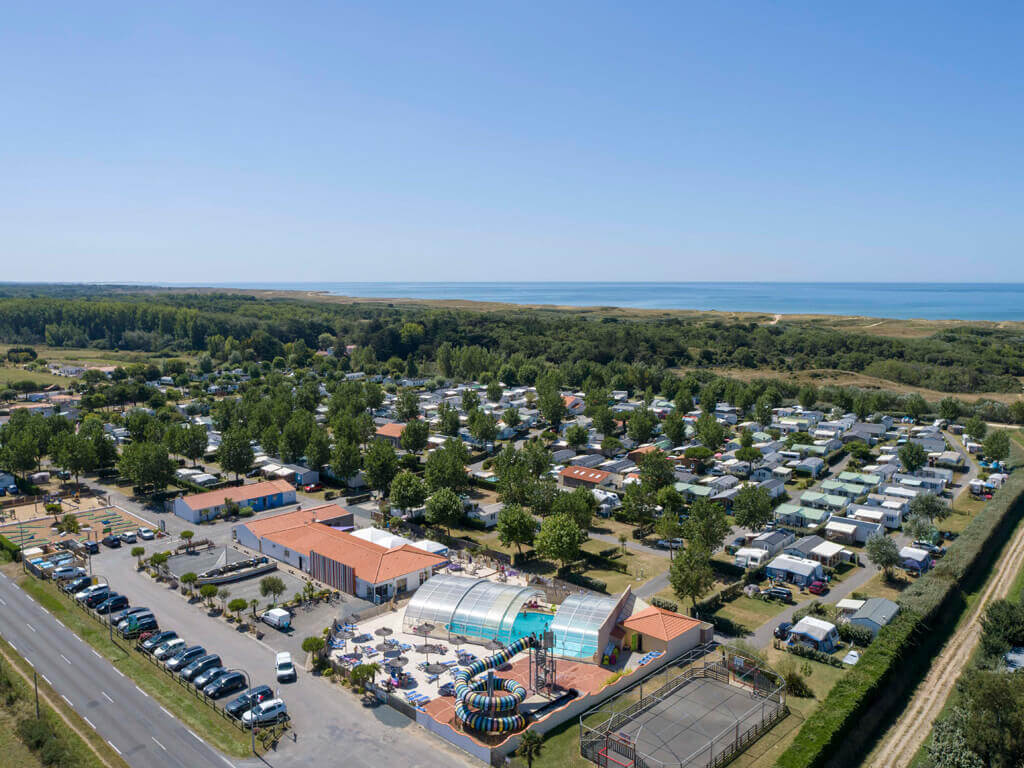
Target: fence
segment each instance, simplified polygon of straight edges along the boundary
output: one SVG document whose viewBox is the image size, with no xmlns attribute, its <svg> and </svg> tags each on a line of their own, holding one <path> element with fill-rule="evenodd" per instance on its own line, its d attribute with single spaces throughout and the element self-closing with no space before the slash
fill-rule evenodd
<svg viewBox="0 0 1024 768">
<path fill-rule="evenodd" d="M 737 753 L 753 742 L 788 714 L 784 698 L 784 684 L 779 676 L 725 648 L 722 660 L 697 663 L 709 650 L 707 645 L 690 652 L 668 667 L 623 691 L 610 700 L 580 716 L 579 754 L 602 768 L 684 768 L 702 766 L 713 768 L 724 765 L 734 759 Z M 733 724 L 708 740 L 706 744 L 676 763 L 667 763 L 642 753 L 635 743 L 619 735 L 619 731 L 642 714 L 662 703 L 693 680 L 700 678 L 710 679 L 727 686 L 732 681 L 750 689 L 750 697 L 760 700 L 734 720 Z M 743 727 L 760 710 L 760 716 L 751 726 Z M 625 706 L 616 710 L 617 701 Z M 651 682 L 661 683 L 652 689 Z"/>
</svg>

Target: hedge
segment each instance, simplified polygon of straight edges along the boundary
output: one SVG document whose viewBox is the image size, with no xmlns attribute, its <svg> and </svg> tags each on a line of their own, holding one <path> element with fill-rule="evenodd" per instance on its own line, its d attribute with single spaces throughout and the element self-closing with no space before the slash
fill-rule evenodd
<svg viewBox="0 0 1024 768">
<path fill-rule="evenodd" d="M 588 576 L 584 574 L 570 571 L 559 576 L 562 580 L 585 587 L 598 592 L 607 592 L 607 584 L 603 581 Z"/>
<path fill-rule="evenodd" d="M 652 606 L 674 612 L 678 612 L 678 603 L 658 597 L 652 597 L 649 601 Z"/>
<path fill-rule="evenodd" d="M 20 548 L 4 536 L 0 536 L 0 549 L 8 553 L 13 561 L 17 561 L 20 556 Z"/>
<path fill-rule="evenodd" d="M 824 765 L 858 765 L 865 750 L 877 736 L 876 728 L 897 706 L 904 705 L 921 676 L 926 673 L 929 648 L 925 654 L 918 646 L 932 644 L 938 647 L 947 633 L 952 631 L 964 608 L 961 592 L 973 580 L 982 580 L 1024 509 L 1024 470 L 1017 470 L 999 493 L 975 517 L 957 539 L 949 545 L 946 555 L 938 565 L 906 589 L 900 597 L 900 612 L 863 653 L 859 662 L 838 681 L 812 716 L 805 721 L 793 742 L 777 761 L 778 768 L 819 768 Z"/>
</svg>

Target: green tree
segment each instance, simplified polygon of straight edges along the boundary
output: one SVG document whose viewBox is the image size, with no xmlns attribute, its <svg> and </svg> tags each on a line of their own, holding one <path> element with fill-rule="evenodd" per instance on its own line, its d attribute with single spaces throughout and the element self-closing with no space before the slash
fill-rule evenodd
<svg viewBox="0 0 1024 768">
<path fill-rule="evenodd" d="M 962 406 L 959 400 L 951 396 L 942 398 L 938 405 L 939 416 L 943 419 L 952 422 L 959 418 L 962 412 Z"/>
<path fill-rule="evenodd" d="M 426 502 L 425 517 L 430 524 L 443 527 L 449 535 L 451 527 L 461 522 L 464 514 L 462 499 L 452 490 L 448 488 L 440 488 L 429 497 Z"/>
<path fill-rule="evenodd" d="M 218 593 L 218 587 L 214 584 L 203 584 L 199 590 L 200 596 L 206 603 L 208 608 L 212 609 L 214 599 Z"/>
<path fill-rule="evenodd" d="M 920 419 L 927 412 L 929 407 L 927 403 L 921 395 L 914 393 L 904 397 L 902 401 L 902 405 L 905 412 L 916 421 Z"/>
<path fill-rule="evenodd" d="M 984 765 L 999 768 L 1016 768 L 1024 763 L 1024 687 L 1020 683 L 1020 673 L 1010 674 L 1000 671 L 991 671 L 969 668 L 961 677 L 957 685 L 960 701 L 968 713 L 964 731 L 969 748 L 980 757 Z"/>
<path fill-rule="evenodd" d="M 301 647 L 304 652 L 313 654 L 315 658 L 320 656 L 326 645 L 326 642 L 324 636 L 308 636 L 302 640 Z"/>
<path fill-rule="evenodd" d="M 404 388 L 399 392 L 395 408 L 397 417 L 400 421 L 407 422 L 418 419 L 420 412 L 419 397 L 414 389 Z"/>
<path fill-rule="evenodd" d="M 339 439 L 336 443 L 331 458 L 331 470 L 335 477 L 344 482 L 356 475 L 360 468 L 361 458 L 358 444 L 347 440 Z"/>
<path fill-rule="evenodd" d="M 557 429 L 566 414 L 566 410 L 565 403 L 561 394 L 556 388 L 545 388 L 545 390 L 539 393 L 538 407 L 543 417 L 552 427 Z"/>
<path fill-rule="evenodd" d="M 502 413 L 502 420 L 507 427 L 515 429 L 519 425 L 521 420 L 518 409 L 515 407 L 509 407 Z"/>
<path fill-rule="evenodd" d="M 480 404 L 480 399 L 475 390 L 470 389 L 466 389 L 462 391 L 461 400 L 461 409 L 467 415 L 478 408 Z"/>
<path fill-rule="evenodd" d="M 755 417 L 760 426 L 766 429 L 772 424 L 772 408 L 770 400 L 763 395 L 756 401 L 755 410 Z"/>
<path fill-rule="evenodd" d="M 439 426 L 439 430 L 441 434 L 452 436 L 458 436 L 461 425 L 461 419 L 459 411 L 445 403 L 442 403 L 438 408 Z"/>
<path fill-rule="evenodd" d="M 675 595 L 681 600 L 688 599 L 692 602 L 691 615 L 696 615 L 696 604 L 714 585 L 714 573 L 710 564 L 710 552 L 702 546 L 691 543 L 679 556 L 673 559 L 669 572 L 669 582 Z"/>
<path fill-rule="evenodd" d="M 672 442 L 673 446 L 680 446 L 686 439 L 686 423 L 678 411 L 674 410 L 668 414 L 663 425 L 663 430 L 667 438 Z"/>
<path fill-rule="evenodd" d="M 571 492 L 562 492 L 555 497 L 550 514 L 557 515 L 561 514 L 570 517 L 584 534 L 589 530 L 593 515 L 597 508 L 597 501 L 588 488 L 580 486 L 576 488 Z"/>
<path fill-rule="evenodd" d="M 723 543 L 730 530 L 730 526 L 726 518 L 724 509 L 719 503 L 703 498 L 698 498 L 691 506 L 688 517 L 684 525 L 684 535 L 690 546 L 705 550 L 710 553 L 718 549 Z"/>
<path fill-rule="evenodd" d="M 910 514 L 919 516 L 931 521 L 938 520 L 942 520 L 949 516 L 951 511 L 948 505 L 937 495 L 930 493 L 922 493 L 912 499 L 909 505 L 909 510 Z"/>
<path fill-rule="evenodd" d="M 712 412 L 705 411 L 698 417 L 695 427 L 695 432 L 698 439 L 702 445 L 712 451 L 714 451 L 721 447 L 725 440 L 726 432 L 724 427 L 717 420 Z"/>
<path fill-rule="evenodd" d="M 305 449 L 305 455 L 308 466 L 313 469 L 319 470 L 330 461 L 330 444 L 328 436 L 325 430 L 320 427 L 314 427 L 310 434 L 310 437 Z"/>
<path fill-rule="evenodd" d="M 195 584 L 198 578 L 197 574 L 193 572 L 186 572 L 179 579 L 180 583 L 188 589 L 190 595 L 193 593 Z"/>
<path fill-rule="evenodd" d="M 229 615 L 240 615 L 249 605 L 248 601 L 244 598 L 234 598 L 228 603 L 227 607 Z"/>
<path fill-rule="evenodd" d="M 277 576 L 266 576 L 261 579 L 259 583 L 260 594 L 265 598 L 270 597 L 272 605 L 275 604 L 278 597 L 285 592 L 286 588 L 283 580 Z"/>
<path fill-rule="evenodd" d="M 764 489 L 751 485 L 745 485 L 735 496 L 733 502 L 733 514 L 736 525 L 756 531 L 766 525 L 772 518 L 772 506 L 771 499 Z"/>
<path fill-rule="evenodd" d="M 818 389 L 812 385 L 805 385 L 798 390 L 797 399 L 802 408 L 809 410 L 813 409 L 818 400 Z"/>
<path fill-rule="evenodd" d="M 521 451 L 523 460 L 528 470 L 535 478 L 539 478 L 547 472 L 551 464 L 551 452 L 539 441 L 535 440 L 531 440 L 524 445 Z"/>
<path fill-rule="evenodd" d="M 392 507 L 403 510 L 413 509 L 423 504 L 426 497 L 426 488 L 424 482 L 414 474 L 408 471 L 403 471 L 398 474 L 391 483 L 390 500 Z"/>
<path fill-rule="evenodd" d="M 294 412 L 285 424 L 281 432 L 278 442 L 278 449 L 280 457 L 284 462 L 289 463 L 297 461 L 304 451 L 309 442 L 315 423 L 308 411 L 299 410 Z"/>
<path fill-rule="evenodd" d="M 964 432 L 975 441 L 980 441 L 985 438 L 987 431 L 987 424 L 977 416 L 973 416 L 964 423 Z"/>
<path fill-rule="evenodd" d="M 427 445 L 429 434 L 429 426 L 427 422 L 419 419 L 415 419 L 406 423 L 401 436 L 401 446 L 413 454 L 419 454 Z"/>
<path fill-rule="evenodd" d="M 234 473 L 236 480 L 242 475 L 249 472 L 253 464 L 254 454 L 248 438 L 241 428 L 235 427 L 223 434 L 221 443 L 218 449 L 218 458 L 221 468 L 225 471 Z"/>
<path fill-rule="evenodd" d="M 999 461 L 1003 461 L 1009 456 L 1010 448 L 1010 439 L 1008 433 L 1004 430 L 995 430 L 988 434 L 983 443 L 983 450 L 986 457 L 991 460 Z"/>
<path fill-rule="evenodd" d="M 622 501 L 620 510 L 627 520 L 639 524 L 643 524 L 652 519 L 655 511 L 655 500 L 652 493 L 641 483 L 634 482 L 626 485 L 622 495 Z"/>
<path fill-rule="evenodd" d="M 459 493 L 469 487 L 470 479 L 465 466 L 468 459 L 468 452 L 461 440 L 450 439 L 429 455 L 424 468 L 424 475 L 429 491 L 434 492 L 442 488 L 448 488 Z"/>
<path fill-rule="evenodd" d="M 514 543 L 521 555 L 523 545 L 530 545 L 534 542 L 536 524 L 532 515 L 519 505 L 511 504 L 504 507 L 499 513 L 497 521 L 497 533 L 503 546 L 510 546 Z"/>
<path fill-rule="evenodd" d="M 900 563 L 899 548 L 895 541 L 881 533 L 877 533 L 867 539 L 865 546 L 867 557 L 875 566 L 882 569 L 886 578 L 891 578 L 893 569 Z"/>
<path fill-rule="evenodd" d="M 682 525 L 680 524 L 678 514 L 665 511 L 655 524 L 655 531 L 660 538 L 664 540 L 670 540 L 680 538 L 683 532 Z M 670 559 L 674 559 L 674 550 L 669 548 Z"/>
<path fill-rule="evenodd" d="M 646 408 L 638 408 L 631 413 L 628 420 L 627 429 L 627 434 L 630 438 L 638 443 L 646 443 L 652 438 L 655 428 L 658 423 L 658 419 L 654 412 Z"/>
<path fill-rule="evenodd" d="M 150 487 L 154 490 L 161 490 L 173 480 L 175 467 L 169 456 L 165 444 L 154 442 L 139 442 L 126 446 L 119 462 L 119 470 L 140 488 Z"/>
<path fill-rule="evenodd" d="M 934 531 L 934 525 L 930 519 L 917 515 L 911 515 L 903 521 L 903 532 L 914 540 L 926 540 L 930 539 Z"/>
<path fill-rule="evenodd" d="M 497 423 L 493 415 L 480 409 L 475 409 L 469 413 L 467 424 L 470 434 L 482 443 L 491 443 L 497 438 Z"/>
<path fill-rule="evenodd" d="M 208 443 L 208 435 L 205 427 L 198 424 L 194 424 L 189 426 L 182 431 L 182 438 L 177 451 L 182 455 L 191 460 L 194 466 L 205 454 Z"/>
<path fill-rule="evenodd" d="M 186 552 L 190 552 L 192 548 L 192 540 L 195 534 L 194 531 L 186 529 L 179 534 L 180 538 L 184 541 L 186 548 Z"/>
<path fill-rule="evenodd" d="M 61 467 L 74 475 L 76 488 L 78 485 L 80 474 L 94 469 L 96 465 L 96 453 L 93 443 L 83 435 L 70 432 L 62 432 L 56 436 L 51 443 L 50 449 L 53 460 Z"/>
<path fill-rule="evenodd" d="M 577 450 L 587 444 L 589 436 L 588 430 L 584 427 L 578 424 L 571 424 L 565 431 L 564 436 L 567 444 L 572 448 Z"/>
<path fill-rule="evenodd" d="M 553 514 L 543 520 L 540 530 L 535 539 L 535 548 L 541 557 L 559 562 L 563 568 L 578 558 L 584 535 L 575 521 L 567 515 Z"/>
<path fill-rule="evenodd" d="M 364 474 L 368 485 L 383 496 L 388 496 L 391 483 L 398 471 L 399 460 L 390 442 L 383 440 L 377 440 L 371 444 L 364 457 L 363 464 Z"/>
<path fill-rule="evenodd" d="M 658 448 L 643 455 L 639 463 L 639 474 L 642 482 L 649 491 L 655 492 L 674 482 L 674 466 L 665 453 Z"/>
<path fill-rule="evenodd" d="M 134 546 L 130 552 L 131 556 L 136 557 L 137 561 L 137 568 L 140 569 L 142 568 L 142 558 L 145 553 L 145 548 L 141 546 Z"/>
<path fill-rule="evenodd" d="M 927 452 L 919 443 L 908 442 L 898 448 L 898 456 L 902 465 L 907 473 L 912 474 L 916 472 L 927 463 Z"/>
<path fill-rule="evenodd" d="M 965 731 L 968 714 L 962 706 L 953 706 L 947 716 L 935 721 L 931 739 L 925 741 L 925 750 L 930 768 L 986 768 L 985 764 L 977 754 L 970 749 Z"/>
<path fill-rule="evenodd" d="M 486 390 L 487 399 L 492 402 L 496 402 L 500 400 L 503 392 L 501 384 L 498 380 L 495 379 L 488 383 Z"/>
<path fill-rule="evenodd" d="M 516 749 L 516 755 L 527 761 L 527 767 L 531 768 L 535 759 L 541 755 L 544 745 L 543 737 L 533 730 L 527 730 L 522 735 L 518 746 Z"/>
</svg>

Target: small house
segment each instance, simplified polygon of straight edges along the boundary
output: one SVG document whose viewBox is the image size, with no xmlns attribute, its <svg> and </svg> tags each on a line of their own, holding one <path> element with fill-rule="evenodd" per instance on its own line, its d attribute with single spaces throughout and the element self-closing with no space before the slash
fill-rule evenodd
<svg viewBox="0 0 1024 768">
<path fill-rule="evenodd" d="M 930 554 L 925 550 L 909 546 L 904 546 L 899 550 L 900 565 L 906 570 L 921 574 L 929 570 L 932 564 Z"/>
<path fill-rule="evenodd" d="M 882 627 L 888 625 L 897 614 L 899 610 L 898 604 L 890 600 L 882 598 L 871 598 L 866 600 L 863 606 L 851 616 L 849 620 L 851 624 L 869 629 L 873 636 L 877 636 Z"/>
<path fill-rule="evenodd" d="M 798 643 L 825 653 L 831 653 L 839 644 L 839 636 L 835 625 L 830 622 L 811 616 L 805 616 L 790 629 L 789 639 L 790 643 Z"/>
<path fill-rule="evenodd" d="M 768 564 L 766 569 L 767 575 L 770 579 L 782 581 L 799 585 L 806 585 L 814 581 L 824 579 L 824 571 L 821 564 L 812 560 L 783 554 L 778 556 Z"/>
</svg>

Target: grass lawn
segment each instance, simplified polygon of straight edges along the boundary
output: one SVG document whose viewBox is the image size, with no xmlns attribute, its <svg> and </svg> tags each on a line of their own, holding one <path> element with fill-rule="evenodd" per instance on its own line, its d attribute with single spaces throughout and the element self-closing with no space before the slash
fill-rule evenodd
<svg viewBox="0 0 1024 768">
<path fill-rule="evenodd" d="M 167 674 L 134 651 L 125 650 L 130 645 L 123 640 L 116 644 L 109 639 L 108 629 L 83 611 L 77 608 L 50 583 L 40 581 L 28 575 L 20 575 L 18 580 L 21 587 L 114 665 L 195 732 L 231 756 L 244 757 L 250 755 L 250 739 L 247 733 L 238 728 L 213 711 L 210 706 L 174 683 L 170 683 Z"/>
<path fill-rule="evenodd" d="M 896 575 L 900 580 L 893 582 L 889 582 L 884 579 L 883 574 L 880 572 L 876 574 L 858 590 L 858 594 L 862 593 L 872 597 L 878 597 L 897 601 L 902 591 L 914 580 L 899 573 Z"/>
<path fill-rule="evenodd" d="M 723 605 L 713 616 L 725 618 L 750 633 L 780 612 L 786 606 L 777 602 L 771 602 L 742 595 L 736 599 Z"/>
<path fill-rule="evenodd" d="M 72 379 L 55 375 L 48 372 L 28 371 L 14 366 L 2 365 L 0 369 L 0 388 L 7 388 L 12 382 L 21 381 L 31 381 L 35 384 L 42 387 L 52 384 L 58 384 L 62 386 L 68 385 Z"/>
<path fill-rule="evenodd" d="M 11 710 L 0 708 L 0 751 L 3 755 L 5 768 L 43 768 L 43 764 L 38 757 L 27 748 L 13 732 L 17 722 Z"/>
<path fill-rule="evenodd" d="M 591 530 L 596 533 L 604 535 L 611 535 L 617 539 L 620 535 L 625 535 L 630 543 L 635 541 L 632 534 L 636 526 L 618 521 L 611 518 L 601 518 L 594 516 L 591 526 Z"/>
<path fill-rule="evenodd" d="M 609 593 L 621 592 L 628 585 L 635 587 L 668 570 L 670 563 L 667 557 L 632 550 L 628 550 L 614 560 L 618 563 L 623 563 L 626 567 L 626 573 L 606 569 L 590 568 L 586 571 L 587 575 L 605 582 Z M 584 551 L 595 553 L 613 546 L 601 540 L 590 539 L 581 547 Z"/>
</svg>

